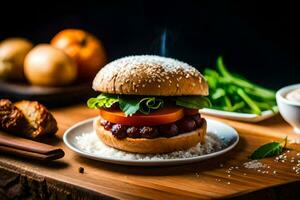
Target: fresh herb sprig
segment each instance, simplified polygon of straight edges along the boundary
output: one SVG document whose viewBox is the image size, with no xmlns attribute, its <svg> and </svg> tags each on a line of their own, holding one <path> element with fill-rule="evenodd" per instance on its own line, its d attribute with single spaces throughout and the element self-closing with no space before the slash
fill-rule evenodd
<svg viewBox="0 0 300 200">
<path fill-rule="evenodd" d="M 90 98 L 87 103 L 89 108 L 110 108 L 113 104 L 118 103 L 120 109 L 124 112 L 126 116 L 130 116 L 138 112 L 145 114 L 149 114 L 151 112 L 159 109 L 164 106 L 165 100 L 169 100 L 174 101 L 176 105 L 181 106 L 187 108 L 196 109 L 200 109 L 206 107 L 210 107 L 211 105 L 209 99 L 201 96 L 191 96 L 171 97 L 167 98 L 159 97 L 153 97 L 135 96 L 121 95 L 107 94 L 103 93 L 98 96 L 94 98 Z"/>
<path fill-rule="evenodd" d="M 216 62 L 217 70 L 215 70 L 208 68 L 204 70 L 204 75 L 208 82 L 210 90 L 210 94 L 209 98 L 212 103 L 212 108 L 227 111 L 234 112 L 251 113 L 260 115 L 262 111 L 267 110 L 271 110 L 277 113 L 277 108 L 276 104 L 275 93 L 273 90 L 267 89 L 257 85 L 247 80 L 239 75 L 233 74 L 228 71 L 223 61 L 222 57 L 218 57 Z"/>
<path fill-rule="evenodd" d="M 263 158 L 276 156 L 281 154 L 284 148 L 285 150 L 287 143 L 287 137 L 285 137 L 285 138 L 283 141 L 279 142 L 273 142 L 265 144 L 260 147 L 254 151 L 250 157 L 250 159 L 257 160 L 257 159 L 261 159 Z"/>
</svg>

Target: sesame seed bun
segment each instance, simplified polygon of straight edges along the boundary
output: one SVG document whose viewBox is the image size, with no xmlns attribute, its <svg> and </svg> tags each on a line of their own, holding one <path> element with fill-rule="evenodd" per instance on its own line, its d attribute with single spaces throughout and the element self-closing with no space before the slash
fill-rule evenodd
<svg viewBox="0 0 300 200">
<path fill-rule="evenodd" d="M 149 153 L 153 154 L 160 153 L 167 153 L 175 151 L 188 149 L 196 145 L 200 142 L 203 143 L 205 139 L 207 124 L 205 118 L 202 127 L 193 131 L 178 135 L 173 137 L 167 138 L 161 137 L 152 139 L 140 138 L 135 139 L 133 138 L 118 139 L 112 135 L 110 131 L 105 130 L 103 126 L 100 124 L 100 120 L 96 119 L 94 122 L 94 129 L 99 138 L 107 145 L 117 149 L 129 152 L 138 153 Z"/>
<path fill-rule="evenodd" d="M 118 59 L 108 64 L 101 69 L 96 76 L 93 82 L 93 89 L 100 92 L 114 94 L 140 95 L 169 96 L 194 95 L 208 95 L 208 85 L 206 81 L 199 71 L 193 67 L 183 62 L 170 58 L 148 55 L 142 56 L 131 56 Z"/>
</svg>

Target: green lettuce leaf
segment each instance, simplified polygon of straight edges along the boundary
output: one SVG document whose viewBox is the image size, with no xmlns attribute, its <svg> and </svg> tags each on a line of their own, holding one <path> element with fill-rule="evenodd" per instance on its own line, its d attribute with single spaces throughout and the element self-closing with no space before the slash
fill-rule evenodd
<svg viewBox="0 0 300 200">
<path fill-rule="evenodd" d="M 144 114 L 149 114 L 151 111 L 156 110 L 162 107 L 163 105 L 163 101 L 164 100 L 153 97 L 140 98 L 138 97 L 130 97 L 107 94 L 101 93 L 103 94 L 101 94 L 95 98 L 90 98 L 87 102 L 87 106 L 90 108 L 109 108 L 115 103 L 119 103 L 119 105 L 120 109 L 124 112 L 126 116 L 135 114 L 138 111 Z"/>
<path fill-rule="evenodd" d="M 126 116 L 130 116 L 138 112 L 145 114 L 149 114 L 151 112 L 159 109 L 164 106 L 164 99 L 155 97 L 151 97 L 129 96 L 119 95 L 105 94 L 103 93 L 95 98 L 90 98 L 87 102 L 87 106 L 90 108 L 110 108 L 113 104 L 118 103 L 120 109 L 124 112 Z M 176 105 L 188 108 L 196 109 L 200 109 L 204 107 L 210 107 L 210 102 L 207 98 L 199 96 L 184 96 L 180 97 L 171 97 L 167 99 L 175 101 Z"/>
<path fill-rule="evenodd" d="M 201 109 L 207 107 L 207 108 L 211 107 L 211 104 L 208 98 L 201 96 L 184 96 L 180 97 L 177 97 L 176 100 L 176 105 L 181 106 L 186 108 L 197 109 Z"/>
<path fill-rule="evenodd" d="M 120 109 L 124 112 L 126 116 L 130 116 L 134 114 L 138 111 L 139 111 L 140 107 L 140 101 L 137 99 L 129 98 L 131 99 L 120 99 L 119 104 Z"/>
<path fill-rule="evenodd" d="M 160 108 L 161 107 L 163 107 L 163 103 L 164 103 L 162 99 L 160 99 L 153 97 L 149 97 L 147 98 L 143 98 L 140 102 L 140 109 L 139 111 L 144 114 L 148 114 L 152 111 L 150 110 L 156 110 Z"/>
<path fill-rule="evenodd" d="M 87 102 L 87 106 L 90 108 L 100 108 L 102 107 L 109 108 L 115 103 L 119 102 L 119 98 L 115 95 L 101 93 L 100 95 L 95 98 L 90 98 Z"/>
</svg>

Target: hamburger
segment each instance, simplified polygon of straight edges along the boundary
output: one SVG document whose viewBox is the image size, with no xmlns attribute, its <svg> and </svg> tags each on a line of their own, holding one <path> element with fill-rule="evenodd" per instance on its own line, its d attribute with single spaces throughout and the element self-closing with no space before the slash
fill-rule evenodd
<svg viewBox="0 0 300 200">
<path fill-rule="evenodd" d="M 99 138 L 107 145 L 124 151 L 138 153 L 166 153 L 190 148 L 201 142 L 205 142 L 206 126 L 207 128 L 206 120 L 202 118 L 198 110 L 204 107 L 210 107 L 210 102 L 205 96 L 209 93 L 208 88 L 208 84 L 200 72 L 193 67 L 183 62 L 170 58 L 148 55 L 141 56 L 132 56 L 121 58 L 110 63 L 103 67 L 98 73 L 94 79 L 93 84 L 93 89 L 100 93 L 97 97 L 88 99 L 88 107 L 99 109 L 99 116 L 94 122 L 93 126 Z"/>
</svg>

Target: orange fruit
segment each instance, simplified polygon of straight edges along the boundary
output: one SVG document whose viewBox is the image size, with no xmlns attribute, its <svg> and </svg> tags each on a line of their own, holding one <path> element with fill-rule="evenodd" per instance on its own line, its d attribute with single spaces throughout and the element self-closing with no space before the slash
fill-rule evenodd
<svg viewBox="0 0 300 200">
<path fill-rule="evenodd" d="M 57 48 L 61 49 L 73 59 L 74 59 L 77 64 L 78 70 L 78 75 L 79 79 L 92 79 L 96 74 L 107 62 L 107 58 L 105 50 L 101 41 L 97 37 L 90 33 L 86 31 L 78 29 L 65 29 L 57 34 L 51 41 L 51 45 Z"/>
</svg>

